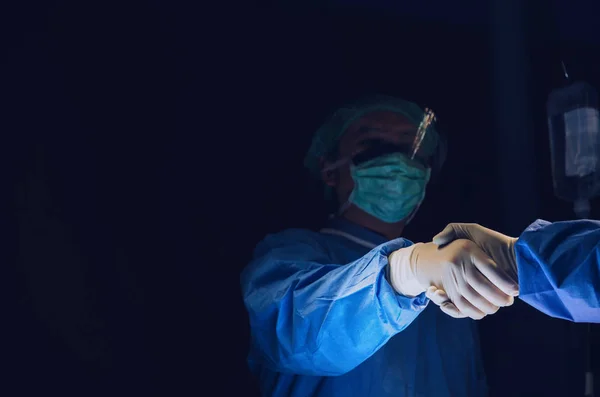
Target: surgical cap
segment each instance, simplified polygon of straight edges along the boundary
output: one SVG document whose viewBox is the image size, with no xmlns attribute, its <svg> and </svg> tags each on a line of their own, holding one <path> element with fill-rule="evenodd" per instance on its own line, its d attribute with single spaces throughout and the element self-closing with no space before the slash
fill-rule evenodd
<svg viewBox="0 0 600 397">
<path fill-rule="evenodd" d="M 328 155 L 339 143 L 340 138 L 351 124 L 365 115 L 377 111 L 389 111 L 404 115 L 418 127 L 424 116 L 424 111 L 416 104 L 402 99 L 384 95 L 373 95 L 343 106 L 333 113 L 330 117 L 316 132 L 304 161 L 304 165 L 313 176 L 318 177 L 320 173 L 320 158 Z M 434 125 L 428 129 L 421 145 L 420 151 L 426 157 L 433 155 L 438 144 L 439 137 Z"/>
</svg>

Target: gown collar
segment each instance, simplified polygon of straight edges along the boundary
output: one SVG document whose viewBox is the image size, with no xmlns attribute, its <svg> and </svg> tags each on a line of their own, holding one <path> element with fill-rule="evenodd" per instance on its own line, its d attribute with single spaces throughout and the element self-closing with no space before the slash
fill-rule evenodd
<svg viewBox="0 0 600 397">
<path fill-rule="evenodd" d="M 385 237 L 375 232 L 340 217 L 337 217 L 329 220 L 325 228 L 321 229 L 321 233 L 343 236 L 343 237 L 358 244 L 371 249 L 387 241 Z"/>
</svg>

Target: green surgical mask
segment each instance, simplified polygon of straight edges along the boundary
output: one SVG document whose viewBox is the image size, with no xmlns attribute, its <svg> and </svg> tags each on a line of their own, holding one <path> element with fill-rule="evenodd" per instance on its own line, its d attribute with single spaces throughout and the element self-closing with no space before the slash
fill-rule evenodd
<svg viewBox="0 0 600 397">
<path fill-rule="evenodd" d="M 425 195 L 426 186 L 430 178 L 430 170 L 402 153 L 394 153 L 372 159 L 358 165 L 351 164 L 350 169 L 355 186 L 349 197 L 348 201 L 369 214 L 387 223 L 392 223 L 400 221 L 408 217 L 421 203 Z"/>
</svg>

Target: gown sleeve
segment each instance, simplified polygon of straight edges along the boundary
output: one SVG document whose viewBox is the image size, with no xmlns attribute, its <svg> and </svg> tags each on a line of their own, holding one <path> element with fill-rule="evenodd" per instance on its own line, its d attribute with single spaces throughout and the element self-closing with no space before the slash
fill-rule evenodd
<svg viewBox="0 0 600 397">
<path fill-rule="evenodd" d="M 372 355 L 394 335 L 406 328 L 426 306 L 429 300 L 422 294 L 411 299 L 397 294 L 386 279 L 386 268 L 389 254 L 409 244 L 405 239 L 397 239 L 376 247 L 362 257 L 350 263 L 331 263 L 327 251 L 314 236 L 307 235 L 305 231 L 292 229 L 266 238 L 256 249 L 254 260 L 242 271 L 241 282 L 244 302 L 249 314 L 253 345 L 260 353 L 263 364 L 276 371 L 306 375 L 325 376 L 341 375 L 356 367 Z"/>
<path fill-rule="evenodd" d="M 599 264 L 600 246 L 600 222 L 592 220 L 565 221 L 552 223 L 538 219 L 523 232 L 515 246 L 519 276 L 520 298 L 530 305 L 550 316 L 577 322 L 600 323 L 600 268 Z"/>
</svg>

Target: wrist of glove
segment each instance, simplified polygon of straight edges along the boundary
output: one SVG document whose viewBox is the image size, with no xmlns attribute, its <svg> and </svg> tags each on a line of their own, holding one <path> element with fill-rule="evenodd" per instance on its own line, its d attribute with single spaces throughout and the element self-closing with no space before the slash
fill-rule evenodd
<svg viewBox="0 0 600 397">
<path fill-rule="evenodd" d="M 413 251 L 416 247 L 416 245 L 410 246 L 393 252 L 389 257 L 390 269 L 390 283 L 395 290 L 400 294 L 409 297 L 416 297 L 427 290 L 423 287 L 417 279 L 415 272 L 410 260 Z"/>
<path fill-rule="evenodd" d="M 501 307 L 511 304 L 517 287 L 503 271 L 497 267 L 489 257 L 473 243 L 467 240 L 456 240 L 441 248 L 433 243 L 419 244 L 393 252 L 389 257 L 390 269 L 390 281 L 395 290 L 400 294 L 411 297 L 426 291 L 426 295 L 445 312 L 454 317 L 470 317 L 477 320 L 495 312 Z"/>
</svg>

